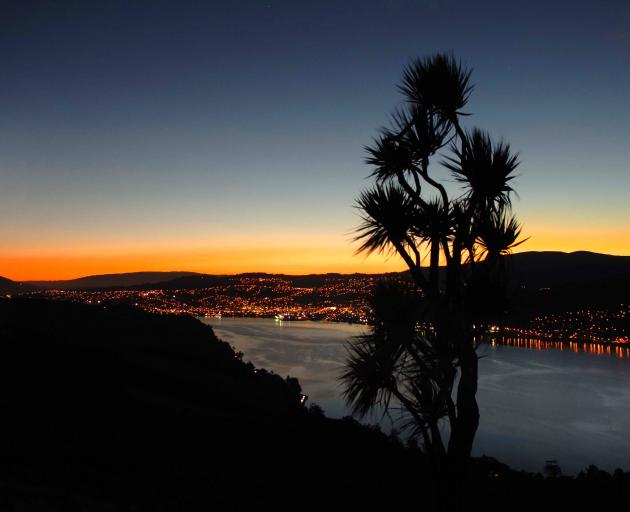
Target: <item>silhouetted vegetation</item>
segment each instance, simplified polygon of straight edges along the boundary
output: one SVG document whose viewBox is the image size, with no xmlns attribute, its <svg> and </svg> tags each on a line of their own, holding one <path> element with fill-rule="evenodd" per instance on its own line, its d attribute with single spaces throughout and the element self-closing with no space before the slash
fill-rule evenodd
<svg viewBox="0 0 630 512">
<path fill-rule="evenodd" d="M 410 496 L 422 494 L 423 510 L 434 510 L 433 484 L 426 458 L 412 442 L 406 447 L 395 437 L 350 419 L 330 420 L 317 405 L 302 406 L 299 383 L 246 364 L 229 345 L 217 339 L 210 328 L 190 317 L 152 315 L 130 307 L 85 305 L 30 299 L 0 299 L 0 399 L 1 409 L 0 510 L 84 511 L 101 510 L 240 510 L 266 506 L 282 509 L 391 507 L 405 504 Z M 552 479 L 512 471 L 492 459 L 475 459 L 465 492 L 487 510 L 539 510 L 621 503 L 629 497 L 630 474 L 617 471 L 613 476 L 592 467 L 577 479 L 563 477 Z"/>
<path fill-rule="evenodd" d="M 2 436 L 0 481 L 21 483 L 12 492 L 19 494 L 25 485 L 36 494 L 52 488 L 55 495 L 81 497 L 163 510 L 218 506 L 222 509 L 254 503 L 258 505 L 297 502 L 308 496 L 325 503 L 327 495 L 350 498 L 359 495 L 358 503 L 385 502 L 397 488 L 418 480 L 416 465 L 406 462 L 415 457 L 377 430 L 365 428 L 353 420 L 339 421 L 327 419 L 316 409 L 303 407 L 298 383 L 244 363 L 229 345 L 218 340 L 209 327 L 190 317 L 153 315 L 128 307 L 92 306 L 40 300 L 0 299 L 0 392 Z M 409 479 L 400 482 L 398 465 L 409 467 Z"/>
<path fill-rule="evenodd" d="M 505 310 L 507 275 L 505 256 L 521 243 L 519 225 L 511 210 L 512 181 L 520 161 L 507 143 L 493 140 L 488 133 L 478 128 L 465 129 L 461 123 L 472 89 L 471 72 L 449 55 L 439 54 L 412 62 L 405 68 L 399 87 L 406 102 L 391 115 L 390 127 L 381 128 L 379 136 L 366 149 L 375 184 L 359 196 L 356 204 L 363 221 L 357 230 L 358 252 L 396 254 L 408 267 L 414 286 L 387 284 L 375 288 L 372 303 L 371 332 L 351 346 L 345 375 L 346 397 L 360 415 L 377 406 L 387 410 L 394 404 L 404 412 L 403 427 L 419 439 L 437 477 L 439 497 L 447 509 L 455 508 L 480 419 L 477 401 L 478 360 L 474 338 L 475 328 Z M 445 175 L 462 187 L 454 193 L 447 190 Z M 439 428 L 442 421 L 448 422 L 447 440 Z M 440 278 L 440 261 L 446 265 L 442 284 Z M 437 161 L 441 166 L 436 174 L 429 166 Z M 428 326 L 423 332 L 416 329 L 418 323 Z"/>
</svg>

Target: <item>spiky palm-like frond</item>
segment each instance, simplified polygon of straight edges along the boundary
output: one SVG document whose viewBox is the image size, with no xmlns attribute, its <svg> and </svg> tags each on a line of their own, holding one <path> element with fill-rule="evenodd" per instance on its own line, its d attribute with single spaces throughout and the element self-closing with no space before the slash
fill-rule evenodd
<svg viewBox="0 0 630 512">
<path fill-rule="evenodd" d="M 476 238 L 474 230 L 473 215 L 468 205 L 467 201 L 459 200 L 454 200 L 451 205 L 452 233 L 452 241 L 457 243 L 460 248 L 470 250 L 474 245 Z"/>
<path fill-rule="evenodd" d="M 504 209 L 489 215 L 485 221 L 480 223 L 478 227 L 478 236 L 477 240 L 484 254 L 490 259 L 496 258 L 510 253 L 512 249 L 525 242 L 527 239 L 519 240 L 522 229 L 515 216 L 511 215 Z"/>
<path fill-rule="evenodd" d="M 382 253 L 390 251 L 398 244 L 406 245 L 412 224 L 414 206 L 412 200 L 400 187 L 393 185 L 378 185 L 361 193 L 357 201 L 356 207 L 361 211 L 362 222 L 356 231 L 355 241 L 362 242 L 356 253 L 364 252 L 368 254 L 375 252 Z"/>
<path fill-rule="evenodd" d="M 347 358 L 341 378 L 344 388 L 343 394 L 348 404 L 352 406 L 353 413 L 363 417 L 373 408 L 379 406 L 387 407 L 391 399 L 392 389 L 395 384 L 399 355 L 395 350 L 393 345 L 387 342 L 387 338 L 380 333 L 370 333 L 372 334 L 359 337 L 347 348 Z"/>
<path fill-rule="evenodd" d="M 369 298 L 373 316 L 368 333 L 355 339 L 349 348 L 342 380 L 346 400 L 356 414 L 363 415 L 376 406 L 387 409 L 393 399 L 403 408 L 403 428 L 423 429 L 429 421 L 437 422 L 446 412 L 444 389 L 450 389 L 454 376 L 454 365 L 453 358 L 446 357 L 446 366 L 442 347 L 437 342 L 435 334 L 428 332 L 421 333 L 417 328 L 422 299 L 410 284 L 398 281 L 381 281 L 375 285 Z"/>
<path fill-rule="evenodd" d="M 404 142 L 409 149 L 415 162 L 420 162 L 424 157 L 428 158 L 441 148 L 448 142 L 447 138 L 451 128 L 449 123 L 444 117 L 413 104 L 395 110 L 391 115 L 392 133 L 397 134 L 397 139 Z"/>
<path fill-rule="evenodd" d="M 442 117 L 413 105 L 409 105 L 405 108 L 399 108 L 391 114 L 391 128 L 381 128 L 379 137 L 373 140 L 372 144 L 364 147 L 367 154 L 365 162 L 374 168 L 370 176 L 375 178 L 380 182 L 397 177 L 401 174 L 414 173 L 422 165 L 423 159 L 427 159 L 447 144 L 450 139 L 447 139 L 450 129 L 449 123 Z"/>
<path fill-rule="evenodd" d="M 405 140 L 399 140 L 394 133 L 383 130 L 381 136 L 373 141 L 373 144 L 364 148 L 368 155 L 365 161 L 369 165 L 373 166 L 374 169 L 371 175 L 381 182 L 398 175 L 398 173 L 405 173 L 414 167 L 413 151 L 409 145 Z"/>
<path fill-rule="evenodd" d="M 415 335 L 415 327 L 417 319 L 417 304 L 418 298 L 414 290 L 407 284 L 396 282 L 377 282 L 369 297 L 372 314 L 372 320 L 368 334 L 356 338 L 354 343 L 349 346 L 345 369 L 341 379 L 345 387 L 344 396 L 357 415 L 364 415 L 375 406 L 388 406 L 394 389 L 398 388 L 398 379 L 404 366 L 404 355 L 406 343 Z"/>
<path fill-rule="evenodd" d="M 467 102 L 473 87 L 470 81 L 471 70 L 465 68 L 450 54 L 437 54 L 436 55 L 412 61 L 403 71 L 402 82 L 399 86 L 399 90 L 407 97 L 408 101 L 415 104 L 424 109 L 442 114 L 446 119 L 453 121 Z"/>
<path fill-rule="evenodd" d="M 378 329 L 382 328 L 390 331 L 402 329 L 408 333 L 414 332 L 418 317 L 420 299 L 416 290 L 409 283 L 398 281 L 377 281 L 373 287 L 367 300 L 372 316 L 369 324 Z"/>
<path fill-rule="evenodd" d="M 511 153 L 509 144 L 503 142 L 493 143 L 491 137 L 485 132 L 476 128 L 466 134 L 468 151 L 455 145 L 452 146 L 454 157 L 447 157 L 442 164 L 451 170 L 456 180 L 467 187 L 466 196 L 474 208 L 487 209 L 493 209 L 511 205 L 510 193 L 514 192 L 509 183 L 514 177 L 514 172 L 519 164 L 518 155 Z"/>
<path fill-rule="evenodd" d="M 389 125 L 365 151 L 377 186 L 362 193 L 356 203 L 362 220 L 354 240 L 361 243 L 358 252 L 397 252 L 408 267 L 413 285 L 406 290 L 396 285 L 384 285 L 376 288 L 370 304 L 373 314 L 368 332 L 351 343 L 342 378 L 345 398 L 357 414 L 364 415 L 375 407 L 389 408 L 400 405 L 405 423 L 412 433 L 421 437 L 438 476 L 453 462 L 457 474 L 465 474 L 465 467 L 479 423 L 479 411 L 476 399 L 478 372 L 474 326 L 485 323 L 505 313 L 508 307 L 507 290 L 509 258 L 502 257 L 520 244 L 521 227 L 511 214 L 512 179 L 520 161 L 505 142 L 494 142 L 488 134 L 478 129 L 466 132 L 459 122 L 472 89 L 470 71 L 448 54 L 440 54 L 412 61 L 405 69 L 399 87 L 407 101 L 392 114 Z M 428 170 L 437 153 L 445 146 L 451 149 L 442 163 L 465 189 L 460 197 L 453 198 L 446 186 Z M 450 424 L 448 444 L 443 443 L 439 421 L 446 416 Z M 442 256 L 446 264 L 445 272 L 439 271 Z M 428 248 L 429 266 L 423 265 Z M 439 200 L 431 200 L 431 193 L 438 195 Z"/>
<path fill-rule="evenodd" d="M 425 242 L 438 241 L 451 235 L 452 229 L 452 217 L 448 208 L 445 208 L 441 201 L 435 198 L 428 201 L 414 210 L 413 224 L 412 231 L 414 236 Z"/>
<path fill-rule="evenodd" d="M 438 411 L 444 411 L 444 405 L 437 405 L 441 379 L 441 364 L 432 335 L 421 334 L 417 329 L 420 310 L 421 298 L 411 284 L 398 281 L 380 281 L 375 285 L 369 298 L 372 314 L 369 332 L 356 338 L 349 348 L 342 380 L 346 400 L 356 414 L 364 415 L 377 405 L 387 410 L 393 398 L 410 415 L 415 418 L 410 424 L 422 429 L 424 425 L 424 418 L 437 419 Z"/>
<path fill-rule="evenodd" d="M 520 239 L 521 227 L 514 216 L 510 214 L 509 209 L 503 208 L 477 221 L 477 245 L 480 249 L 478 263 L 468 282 L 467 291 L 468 310 L 481 323 L 488 322 L 503 315 L 508 304 L 508 270 L 509 260 L 506 256 L 516 247 L 525 242 L 527 239 Z"/>
</svg>

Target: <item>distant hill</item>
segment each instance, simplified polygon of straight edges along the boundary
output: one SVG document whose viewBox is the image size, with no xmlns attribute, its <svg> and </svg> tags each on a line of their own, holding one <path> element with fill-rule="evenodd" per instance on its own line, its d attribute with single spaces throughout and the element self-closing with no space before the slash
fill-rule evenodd
<svg viewBox="0 0 630 512">
<path fill-rule="evenodd" d="M 510 320 L 517 322 L 542 313 L 568 311 L 587 307 L 604 308 L 630 303 L 630 256 L 615 256 L 581 251 L 572 253 L 554 252 L 528 252 L 513 254 L 508 259 L 511 290 Z M 159 283 L 159 287 L 166 290 L 224 287 L 223 293 L 231 296 L 243 292 L 234 286 L 240 278 L 265 278 L 273 277 L 285 279 L 294 287 L 317 288 L 332 281 L 343 281 L 351 278 L 397 276 L 408 276 L 407 271 L 397 274 L 327 274 L 293 275 L 254 273 L 227 276 L 198 274 L 181 277 Z M 141 284 L 130 288 L 136 290 L 146 290 L 155 288 L 157 284 Z M 315 294 L 302 296 L 303 301 L 316 302 L 322 298 Z"/>
<path fill-rule="evenodd" d="M 586 252 L 563 253 L 559 252 L 528 252 L 512 255 L 509 264 L 510 282 L 512 286 L 510 315 L 511 321 L 515 324 L 541 314 L 597 308 L 615 308 L 622 304 L 630 304 L 630 256 L 615 256 Z"/>
<path fill-rule="evenodd" d="M 229 283 L 234 276 L 218 275 L 197 274 L 178 277 L 158 283 L 140 283 L 136 285 L 130 286 L 127 288 L 134 290 L 143 290 L 156 288 L 155 284 L 159 284 L 159 288 L 164 289 L 194 289 L 205 288 L 215 286 L 220 286 Z"/>
<path fill-rule="evenodd" d="M 337 273 L 296 275 L 257 273 L 244 273 L 235 275 L 216 275 L 200 274 L 181 277 L 160 283 L 160 288 L 169 290 L 182 289 L 197 289 L 215 286 L 224 286 L 234 282 L 235 279 L 242 278 L 280 278 L 289 281 L 292 286 L 297 287 L 318 287 L 331 280 L 345 280 L 349 278 L 357 278 L 374 276 L 374 274 L 341 274 Z M 155 288 L 150 284 L 143 284 L 129 287 L 136 290 Z M 386 275 L 384 274 L 378 274 L 377 276 Z"/>
<path fill-rule="evenodd" d="M 138 272 L 89 276 L 71 280 L 55 281 L 32 281 L 19 284 L 1 277 L 0 282 L 0 292 L 15 293 L 33 288 L 42 289 L 76 290 L 93 289 L 149 289 L 158 287 L 164 289 L 197 289 L 228 284 L 238 277 L 258 278 L 271 277 L 280 277 L 289 281 L 294 287 L 319 287 L 326 281 L 366 276 L 376 277 L 397 274 L 342 274 L 336 273 L 297 275 L 257 273 L 248 273 L 236 275 L 215 275 L 181 271 L 177 272 Z M 617 256 L 581 251 L 569 253 L 548 251 L 544 252 L 526 252 L 514 254 L 509 257 L 509 263 L 511 282 L 515 287 L 533 290 L 570 285 L 591 285 L 612 280 L 630 278 L 630 256 Z"/>
<path fill-rule="evenodd" d="M 7 278 L 0 276 L 0 294 L 7 294 L 22 293 L 30 291 L 34 291 L 32 286 L 19 282 L 13 281 Z"/>
<path fill-rule="evenodd" d="M 112 288 L 122 288 L 136 285 L 147 284 L 154 284 L 186 276 L 190 276 L 199 275 L 193 272 L 173 271 L 169 272 L 138 272 L 114 274 L 109 274 L 88 276 L 70 280 L 46 281 L 30 281 L 26 283 L 33 287 L 41 289 L 76 290 L 85 289 Z"/>
<path fill-rule="evenodd" d="M 549 252 L 524 252 L 511 255 L 509 269 L 512 282 L 518 286 L 524 286 L 531 289 L 546 288 L 552 288 L 573 283 L 592 283 L 630 276 L 630 256 L 616 256 L 583 251 L 568 253 L 547 251 Z"/>
</svg>

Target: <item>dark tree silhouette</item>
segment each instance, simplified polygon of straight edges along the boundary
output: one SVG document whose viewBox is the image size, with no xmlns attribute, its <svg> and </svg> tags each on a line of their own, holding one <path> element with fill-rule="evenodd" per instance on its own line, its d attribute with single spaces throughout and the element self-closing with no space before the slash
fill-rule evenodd
<svg viewBox="0 0 630 512">
<path fill-rule="evenodd" d="M 367 163 L 373 167 L 374 186 L 361 194 L 356 203 L 363 220 L 357 230 L 358 252 L 396 254 L 408 265 L 413 284 L 389 282 L 376 286 L 372 299 L 373 318 L 368 333 L 351 344 L 343 378 L 346 398 L 360 416 L 375 408 L 401 408 L 404 427 L 419 439 L 440 481 L 463 482 L 479 421 L 477 399 L 478 363 L 475 332 L 504 308 L 506 271 L 504 256 L 519 243 L 521 229 L 511 211 L 512 180 L 519 161 L 506 142 L 494 142 L 487 133 L 477 128 L 466 129 L 460 124 L 472 89 L 471 72 L 450 55 L 440 54 L 414 61 L 405 68 L 399 88 L 407 101 L 391 115 L 391 122 L 367 148 Z M 442 176 L 430 172 L 430 164 L 437 162 Z M 445 178 L 454 178 L 457 187 L 448 184 Z"/>
</svg>

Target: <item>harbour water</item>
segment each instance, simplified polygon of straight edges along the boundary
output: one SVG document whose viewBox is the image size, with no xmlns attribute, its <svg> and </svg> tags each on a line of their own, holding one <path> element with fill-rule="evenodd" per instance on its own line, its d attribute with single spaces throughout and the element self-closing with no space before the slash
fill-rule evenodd
<svg viewBox="0 0 630 512">
<path fill-rule="evenodd" d="M 484 344 L 479 348 L 480 372 L 478 398 L 482 417 L 473 453 L 492 456 L 516 469 L 541 472 L 546 460 L 557 460 L 565 474 L 575 474 L 590 464 L 611 471 L 618 467 L 630 471 L 630 349 L 587 348 L 533 340 L 507 340 L 506 344 Z M 269 319 L 227 318 L 220 319 L 210 318 L 202 320 L 212 326 L 219 337 L 244 353 L 244 359 L 283 376 L 289 375 L 298 378 L 310 401 L 321 406 L 329 417 L 342 417 L 351 413 L 342 399 L 338 378 L 345 358 L 345 347 L 349 339 L 362 333 L 363 326 L 325 322 L 279 322 Z M 364 419 L 372 423 L 380 421 L 380 416 Z M 383 429 L 389 428 L 388 420 L 382 420 Z"/>
</svg>

